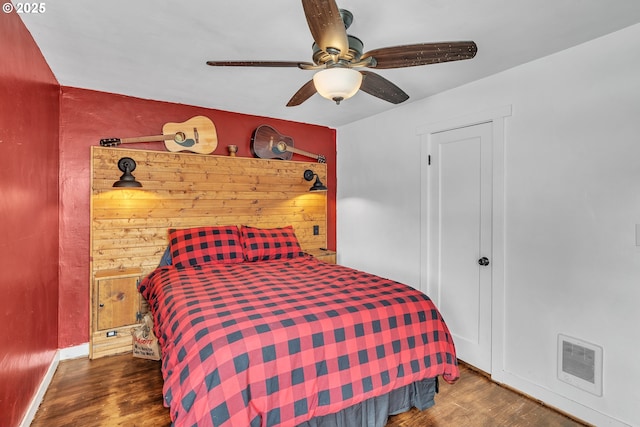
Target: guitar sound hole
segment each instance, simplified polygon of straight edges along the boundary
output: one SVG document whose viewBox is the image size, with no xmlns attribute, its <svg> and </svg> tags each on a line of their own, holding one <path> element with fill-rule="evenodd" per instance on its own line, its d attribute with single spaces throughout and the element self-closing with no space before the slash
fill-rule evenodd
<svg viewBox="0 0 640 427">
<path fill-rule="evenodd" d="M 174 138 L 175 142 L 180 143 L 185 141 L 186 140 L 186 136 L 184 132 L 177 132 Z"/>
<path fill-rule="evenodd" d="M 273 147 L 273 151 L 278 154 L 282 154 L 282 153 L 286 152 L 287 145 L 284 142 L 280 141 Z"/>
</svg>

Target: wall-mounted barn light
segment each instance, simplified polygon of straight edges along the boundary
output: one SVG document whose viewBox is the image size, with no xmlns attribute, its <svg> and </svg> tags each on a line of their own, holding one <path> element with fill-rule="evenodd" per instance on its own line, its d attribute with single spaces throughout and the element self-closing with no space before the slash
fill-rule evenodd
<svg viewBox="0 0 640 427">
<path fill-rule="evenodd" d="M 135 179 L 135 177 L 130 173 L 135 170 L 136 166 L 136 162 L 131 158 L 127 157 L 122 157 L 118 162 L 118 167 L 123 173 L 119 180 L 114 183 L 112 187 L 119 188 L 139 188 L 143 185 Z"/>
<path fill-rule="evenodd" d="M 313 192 L 318 191 L 327 191 L 328 189 L 320 180 L 318 175 L 314 172 L 311 170 L 307 169 L 304 173 L 304 179 L 307 181 L 311 181 L 315 176 L 316 180 L 313 186 L 308 190 Z"/>
</svg>

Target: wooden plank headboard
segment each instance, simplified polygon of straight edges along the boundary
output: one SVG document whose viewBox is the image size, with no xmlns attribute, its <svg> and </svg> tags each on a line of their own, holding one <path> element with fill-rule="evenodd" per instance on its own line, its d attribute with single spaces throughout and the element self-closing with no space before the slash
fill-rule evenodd
<svg viewBox="0 0 640 427">
<path fill-rule="evenodd" d="M 314 183 L 303 180 L 304 169 L 313 169 L 326 184 L 326 164 L 275 160 L 112 148 L 92 146 L 91 249 L 91 268 L 92 276 L 98 270 L 139 267 L 145 275 L 156 267 L 168 243 L 166 229 L 213 225 L 248 225 L 266 228 L 292 225 L 304 251 L 327 246 L 327 210 L 326 193 L 309 193 L 309 188 Z M 143 187 L 139 189 L 116 189 L 111 186 L 122 174 L 116 164 L 121 157 L 131 157 L 138 164 L 133 174 Z M 313 225 L 319 225 L 319 235 L 313 235 Z"/>
</svg>

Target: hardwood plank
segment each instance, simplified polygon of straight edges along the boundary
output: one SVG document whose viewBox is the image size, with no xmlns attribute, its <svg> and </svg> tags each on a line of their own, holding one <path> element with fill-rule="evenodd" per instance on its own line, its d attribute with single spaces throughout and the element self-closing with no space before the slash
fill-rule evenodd
<svg viewBox="0 0 640 427">
<path fill-rule="evenodd" d="M 95 360 L 79 359 L 61 362 L 32 424 L 33 427 L 92 426 L 168 426 L 170 422 L 168 410 L 162 406 L 162 377 L 160 371 L 160 363 L 134 357 L 130 354 L 107 357 Z"/>
<path fill-rule="evenodd" d="M 461 364 L 461 378 L 454 386 L 440 380 L 440 391 L 436 398 L 435 406 L 424 411 L 419 411 L 414 408 L 406 413 L 390 417 L 386 427 L 405 427 L 432 426 L 436 427 L 453 426 L 496 427 L 565 427 L 588 426 L 561 413 L 538 402 L 493 382 L 483 374 L 470 369 L 467 365 Z"/>
<path fill-rule="evenodd" d="M 135 358 L 130 353 L 95 360 L 78 359 L 61 362 L 49 388 L 31 426 L 36 427 L 87 426 L 123 426 L 156 427 L 170 425 L 169 411 L 162 404 L 162 379 L 159 362 Z M 390 417 L 386 427 L 457 427 L 461 426 L 480 427 L 539 427 L 574 427 L 587 426 L 537 402 L 494 383 L 483 375 L 474 371 L 463 364 L 461 368 L 461 379 L 452 386 L 440 380 L 440 392 L 436 397 L 436 405 L 424 411 L 413 410 Z"/>
</svg>

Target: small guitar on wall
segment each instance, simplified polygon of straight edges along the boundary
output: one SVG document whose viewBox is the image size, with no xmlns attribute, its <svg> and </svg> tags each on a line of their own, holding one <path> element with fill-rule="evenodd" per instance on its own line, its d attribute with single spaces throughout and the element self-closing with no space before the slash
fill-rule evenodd
<svg viewBox="0 0 640 427">
<path fill-rule="evenodd" d="M 251 142 L 251 149 L 255 156 L 260 158 L 290 160 L 294 153 L 317 159 L 319 163 L 326 163 L 326 158 L 322 155 L 315 154 L 294 148 L 292 138 L 288 136 L 282 135 L 272 127 L 265 125 L 261 125 L 254 131 Z"/>
<path fill-rule="evenodd" d="M 203 116 L 196 116 L 182 123 L 166 123 L 162 129 L 163 134 L 159 135 L 129 138 L 109 138 L 100 140 L 100 145 L 110 147 L 117 146 L 121 144 L 160 141 L 164 141 L 166 149 L 171 152 L 188 151 L 201 154 L 209 154 L 215 150 L 218 144 L 216 128 L 212 121 L 208 118 Z"/>
</svg>

